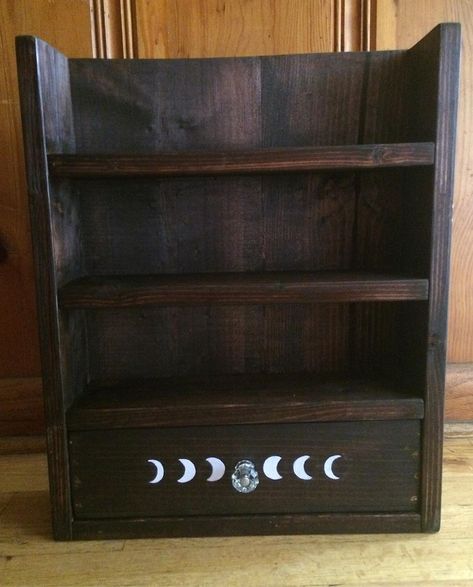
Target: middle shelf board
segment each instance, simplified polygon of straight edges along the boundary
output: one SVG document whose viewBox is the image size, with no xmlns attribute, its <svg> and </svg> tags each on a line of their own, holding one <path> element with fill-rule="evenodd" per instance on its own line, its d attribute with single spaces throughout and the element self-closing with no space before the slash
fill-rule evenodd
<svg viewBox="0 0 473 587">
<path fill-rule="evenodd" d="M 262 423 L 310 422 L 378 420 L 422 419 L 424 414 L 423 400 L 412 392 L 394 384 L 380 381 L 340 376 L 323 377 L 305 374 L 250 374 L 204 376 L 127 381 L 91 384 L 83 395 L 77 399 L 68 412 L 68 429 L 74 430 L 147 427 L 158 426 L 162 427 Z"/>
<path fill-rule="evenodd" d="M 435 144 L 431 142 L 419 142 L 417 143 L 403 143 L 275 148 L 264 148 L 239 151 L 223 151 L 165 152 L 153 154 L 98 154 L 94 155 L 76 154 L 52 154 L 48 157 L 50 172 L 56 177 L 114 177 L 208 175 L 294 172 L 326 170 L 365 169 L 375 168 L 432 165 L 434 161 Z"/>
<path fill-rule="evenodd" d="M 64 308 L 114 308 L 149 305 L 238 304 L 299 303 L 428 300 L 428 280 L 371 273 L 353 272 L 334 273 L 330 272 L 268 272 L 264 273 L 224 273 L 181 275 L 140 275 L 84 277 L 70 282 L 61 288 L 58 293 L 60 306 Z"/>
</svg>

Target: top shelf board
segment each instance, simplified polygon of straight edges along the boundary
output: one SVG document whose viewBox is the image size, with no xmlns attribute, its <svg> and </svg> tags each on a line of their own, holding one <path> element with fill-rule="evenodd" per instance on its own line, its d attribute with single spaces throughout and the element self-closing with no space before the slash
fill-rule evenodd
<svg viewBox="0 0 473 587">
<path fill-rule="evenodd" d="M 373 168 L 432 165 L 434 161 L 435 144 L 431 142 L 405 143 L 362 145 L 323 146 L 268 149 L 256 149 L 241 151 L 214 152 L 206 151 L 182 152 L 164 152 L 153 154 L 130 155 L 118 154 L 101 155 L 57 154 L 49 155 L 49 168 L 52 175 L 60 177 L 170 176 L 297 172 L 323 170 L 368 169 Z"/>
<path fill-rule="evenodd" d="M 143 275 L 83 277 L 68 283 L 59 290 L 59 302 L 62 308 L 111 308 L 163 304 L 215 304 L 300 303 L 384 301 L 428 300 L 428 280 L 376 274 L 348 272 L 344 273 L 328 272 L 268 272 L 257 274 L 240 274 L 236 273 L 181 275 Z"/>
</svg>

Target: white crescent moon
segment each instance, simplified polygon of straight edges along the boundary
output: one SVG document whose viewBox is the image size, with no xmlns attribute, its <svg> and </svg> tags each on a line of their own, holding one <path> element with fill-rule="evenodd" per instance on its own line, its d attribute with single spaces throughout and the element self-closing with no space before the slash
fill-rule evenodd
<svg viewBox="0 0 473 587">
<path fill-rule="evenodd" d="M 210 457 L 205 460 L 210 464 L 212 468 L 212 472 L 210 476 L 207 480 L 209 482 L 215 482 L 219 480 L 224 476 L 225 470 L 225 466 L 223 462 L 219 459 L 215 457 Z"/>
<path fill-rule="evenodd" d="M 196 470 L 195 466 L 191 460 L 185 459 L 178 459 L 184 467 L 184 472 L 181 478 L 177 479 L 178 483 L 186 483 L 190 481 L 194 478 L 196 474 Z"/>
<path fill-rule="evenodd" d="M 280 456 L 275 455 L 269 457 L 264 461 L 263 468 L 264 473 L 269 479 L 276 480 L 282 479 L 282 477 L 277 470 L 277 467 L 281 459 Z"/>
<path fill-rule="evenodd" d="M 313 478 L 305 470 L 304 466 L 306 461 L 310 458 L 308 455 L 304 455 L 299 457 L 294 461 L 293 466 L 293 470 L 295 475 L 299 478 L 303 480 L 310 480 Z"/>
<path fill-rule="evenodd" d="M 149 482 L 149 483 L 154 484 L 158 483 L 163 479 L 164 475 L 164 468 L 162 464 L 159 460 L 155 460 L 151 459 L 147 461 L 152 464 L 156 467 L 156 475 L 154 479 L 150 481 Z"/>
<path fill-rule="evenodd" d="M 327 477 L 334 480 L 338 480 L 339 478 L 334 473 L 332 467 L 335 460 L 339 459 L 343 455 L 333 455 L 326 459 L 324 466 L 324 472 Z"/>
</svg>

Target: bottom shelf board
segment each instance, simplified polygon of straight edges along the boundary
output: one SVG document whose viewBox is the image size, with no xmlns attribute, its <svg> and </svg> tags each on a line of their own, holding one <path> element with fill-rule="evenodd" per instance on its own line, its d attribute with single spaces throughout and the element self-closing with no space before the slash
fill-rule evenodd
<svg viewBox="0 0 473 587">
<path fill-rule="evenodd" d="M 188 377 L 138 380 L 90 384 L 83 395 L 77 399 L 68 412 L 68 429 L 73 430 L 210 425 L 219 425 L 280 422 L 313 422 L 373 420 L 423 419 L 424 409 L 423 400 L 413 392 L 392 384 L 369 379 L 342 377 L 323 378 L 306 374 L 237 375 Z"/>
<path fill-rule="evenodd" d="M 375 512 L 371 513 L 344 513 L 232 516 L 200 516 L 134 519 L 94 520 L 73 521 L 71 539 L 79 540 L 90 539 L 117 539 L 130 538 L 222 536 L 289 535 L 316 534 L 389 533 L 418 533 L 423 531 L 420 514 L 411 512 L 390 513 Z"/>
</svg>

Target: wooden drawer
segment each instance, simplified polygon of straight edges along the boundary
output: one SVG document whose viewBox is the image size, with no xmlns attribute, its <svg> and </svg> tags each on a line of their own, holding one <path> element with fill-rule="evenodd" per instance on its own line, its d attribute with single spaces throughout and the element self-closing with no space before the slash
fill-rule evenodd
<svg viewBox="0 0 473 587">
<path fill-rule="evenodd" d="M 410 512 L 418 510 L 419 480 L 420 420 L 380 421 L 201 427 L 127 429 L 74 432 L 69 435 L 70 446 L 73 506 L 76 519 L 209 515 L 338 512 Z M 259 476 L 259 484 L 252 493 L 238 493 L 232 486 L 231 477 L 237 463 L 244 458 L 253 461 Z M 226 468 L 222 476 L 222 466 L 216 461 L 215 471 L 207 459 L 220 459 Z M 267 461 L 272 456 L 281 458 Z"/>
</svg>

